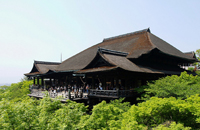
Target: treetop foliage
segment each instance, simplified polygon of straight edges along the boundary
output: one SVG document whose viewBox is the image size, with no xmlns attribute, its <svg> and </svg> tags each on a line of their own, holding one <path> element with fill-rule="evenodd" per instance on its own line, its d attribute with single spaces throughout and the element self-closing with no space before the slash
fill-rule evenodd
<svg viewBox="0 0 200 130">
<path fill-rule="evenodd" d="M 10 85 L 12 86 L 1 86 L 0 89 L 0 100 L 1 102 L 2 98 L 6 98 L 7 100 L 15 102 L 17 101 L 21 101 L 25 98 L 27 98 L 27 94 L 29 94 L 30 93 L 29 88 L 29 86 L 33 84 L 33 81 L 32 80 L 28 81 L 24 80 L 18 83 L 14 83 Z"/>
<path fill-rule="evenodd" d="M 198 60 L 200 60 L 200 49 L 197 49 L 195 53 Z"/>
<path fill-rule="evenodd" d="M 104 101 L 94 106 L 91 112 L 93 114 L 87 114 L 87 106 L 81 103 L 78 103 L 68 100 L 66 104 L 61 103 L 59 99 L 55 99 L 53 100 L 47 96 L 40 100 L 36 100 L 27 96 L 29 92 L 29 85 L 34 82 L 23 80 L 19 83 L 9 86 L 2 86 L 0 90 L 0 129 L 7 130 L 73 130 L 91 130 L 95 129 L 110 130 L 146 130 L 150 129 L 155 130 L 181 130 L 200 129 L 200 104 L 199 87 L 200 80 L 199 76 L 195 76 L 189 75 L 185 72 L 178 76 L 170 76 L 148 83 L 148 86 L 144 86 L 137 89 L 139 92 L 144 94 L 142 98 L 146 100 L 142 102 L 132 106 L 127 102 L 123 102 L 123 99 L 114 100 L 109 103 Z"/>
<path fill-rule="evenodd" d="M 143 86 L 139 88 L 135 89 L 140 93 L 142 93 L 142 97 L 139 99 L 143 100 L 147 100 L 151 98 L 149 97 L 156 96 L 154 97 L 165 98 L 174 97 L 178 99 L 185 99 L 191 95 L 200 94 L 200 77 L 187 74 L 187 72 L 182 72 L 180 76 L 174 75 L 161 78 L 158 80 L 157 80 L 147 83 L 147 86 Z"/>
</svg>

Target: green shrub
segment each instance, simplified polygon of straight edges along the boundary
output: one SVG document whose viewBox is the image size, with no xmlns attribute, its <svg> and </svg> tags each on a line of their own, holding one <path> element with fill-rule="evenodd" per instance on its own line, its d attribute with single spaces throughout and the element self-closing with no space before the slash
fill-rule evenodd
<svg viewBox="0 0 200 130">
<path fill-rule="evenodd" d="M 93 110 L 92 111 L 92 115 L 88 115 L 82 118 L 79 125 L 79 129 L 89 130 L 92 129 L 116 129 L 116 130 L 120 128 L 121 124 L 122 114 L 127 111 L 128 111 L 130 107 L 129 103 L 126 102 L 122 103 L 123 99 L 121 99 L 117 100 L 111 101 L 111 103 L 107 103 L 104 101 L 94 106 Z"/>
<path fill-rule="evenodd" d="M 147 100 L 151 97 L 153 96 L 157 97 L 164 98 L 174 97 L 180 99 L 185 99 L 189 96 L 197 94 L 200 94 L 200 77 L 187 74 L 186 72 L 182 72 L 180 76 L 174 75 L 165 77 L 158 80 L 153 81 L 148 83 L 147 86 L 143 86 L 138 89 L 137 87 L 136 91 L 140 92 L 138 93 L 143 93 L 141 100 Z"/>
<path fill-rule="evenodd" d="M 147 128 L 145 127 L 151 128 L 155 128 L 160 125 L 170 121 L 171 122 L 181 123 L 183 125 L 189 128 L 190 127 L 194 129 L 196 129 L 200 128 L 200 97 L 197 95 L 189 97 L 185 100 L 182 100 L 171 97 L 172 98 L 161 98 L 153 97 L 145 102 L 141 103 L 138 104 L 138 106 L 134 105 L 130 108 L 128 112 L 124 113 L 123 116 L 121 128 L 128 128 L 128 127 L 132 128 L 136 127 L 137 128 L 139 124 L 141 128 Z"/>
</svg>

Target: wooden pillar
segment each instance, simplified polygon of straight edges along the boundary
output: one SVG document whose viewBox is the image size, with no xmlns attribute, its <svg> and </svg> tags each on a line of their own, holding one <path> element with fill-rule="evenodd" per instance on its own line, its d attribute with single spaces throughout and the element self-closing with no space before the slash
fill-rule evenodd
<svg viewBox="0 0 200 130">
<path fill-rule="evenodd" d="M 103 80 L 102 83 L 102 87 L 105 91 L 106 89 L 106 77 L 103 77 L 102 80 Z"/>
<path fill-rule="evenodd" d="M 74 82 L 73 76 L 71 76 L 70 81 L 71 86 L 73 86 Z"/>
<path fill-rule="evenodd" d="M 35 76 L 33 79 L 33 83 L 35 86 Z"/>
<path fill-rule="evenodd" d="M 44 78 L 43 77 L 41 78 L 42 86 L 44 86 Z"/>
<path fill-rule="evenodd" d="M 76 79 L 76 86 L 78 86 L 78 79 L 79 77 L 77 75 L 75 81 Z"/>
<path fill-rule="evenodd" d="M 85 85 L 89 84 L 88 83 L 88 76 L 85 76 Z"/>
<path fill-rule="evenodd" d="M 54 77 L 53 82 L 54 88 L 55 86 L 55 79 Z"/>
<path fill-rule="evenodd" d="M 92 89 L 96 88 L 95 87 L 95 79 L 93 75 L 92 77 Z"/>
<path fill-rule="evenodd" d="M 50 77 L 50 86 L 52 86 L 52 79 Z"/>
<path fill-rule="evenodd" d="M 142 85 L 147 85 L 147 81 L 149 81 L 145 78 L 144 80 L 143 78 L 143 82 Z"/>
<path fill-rule="evenodd" d="M 138 81 L 138 79 L 135 79 L 134 82 L 134 88 L 138 87 L 137 83 Z"/>
<path fill-rule="evenodd" d="M 71 76 L 68 76 L 67 81 L 67 86 L 72 84 L 70 84 L 71 82 Z"/>
<path fill-rule="evenodd" d="M 39 85 L 39 77 L 37 77 L 37 85 Z"/>
<path fill-rule="evenodd" d="M 129 81 L 126 77 L 125 79 L 125 90 L 128 90 L 128 83 Z"/>
<path fill-rule="evenodd" d="M 120 78 L 116 77 L 116 87 L 119 91 L 119 79 Z"/>
<path fill-rule="evenodd" d="M 67 86 L 68 82 L 68 76 L 65 77 L 65 82 L 64 86 Z"/>
<path fill-rule="evenodd" d="M 111 80 L 111 86 L 109 86 L 110 88 L 109 89 L 113 87 L 114 89 L 114 78 L 109 79 Z"/>
<path fill-rule="evenodd" d="M 60 79 L 60 75 L 58 78 L 58 84 L 60 87 L 60 81 L 61 83 Z"/>
<path fill-rule="evenodd" d="M 72 76 L 69 76 L 69 80 L 67 81 L 69 81 L 68 83 L 71 87 L 72 83 Z"/>
</svg>

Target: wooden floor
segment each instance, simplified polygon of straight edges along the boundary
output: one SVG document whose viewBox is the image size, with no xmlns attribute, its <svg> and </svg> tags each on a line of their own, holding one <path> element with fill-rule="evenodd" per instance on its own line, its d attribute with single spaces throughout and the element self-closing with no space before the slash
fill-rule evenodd
<svg viewBox="0 0 200 130">
<path fill-rule="evenodd" d="M 61 101 L 62 102 L 66 102 L 69 98 L 68 94 L 69 96 L 69 94 L 67 91 L 66 93 L 64 92 L 65 91 L 56 93 L 50 92 L 50 93 L 47 91 L 43 91 L 40 89 L 32 89 L 30 94 L 28 94 L 28 96 L 38 98 L 43 98 L 46 94 L 47 92 L 49 97 L 50 96 L 53 100 L 54 99 L 58 97 Z M 87 93 L 83 93 L 83 95 L 82 99 L 80 93 L 75 96 L 75 93 L 73 92 L 70 93 L 71 97 L 70 100 L 76 101 L 83 100 L 88 100 L 88 95 Z"/>
<path fill-rule="evenodd" d="M 40 90 L 42 89 L 32 89 L 31 92 L 31 94 L 28 94 L 28 96 L 38 98 L 42 98 L 46 95 L 50 96 L 53 99 L 58 98 L 64 103 L 69 99 L 73 101 L 80 102 L 89 102 L 90 99 L 95 99 L 93 98 L 100 99 L 117 99 L 121 97 L 132 98 L 132 100 L 134 96 L 138 96 L 137 95 L 133 90 L 101 90 L 91 89 L 89 90 L 89 94 L 87 93 L 80 93 L 80 92 L 76 94 L 73 92 L 65 92 L 67 93 L 63 92 L 65 91 L 56 93 L 45 91 Z"/>
</svg>

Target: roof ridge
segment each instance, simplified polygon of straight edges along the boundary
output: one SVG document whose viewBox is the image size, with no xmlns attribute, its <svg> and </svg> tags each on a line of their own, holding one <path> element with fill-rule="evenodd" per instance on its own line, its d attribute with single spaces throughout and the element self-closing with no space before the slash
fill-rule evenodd
<svg viewBox="0 0 200 130">
<path fill-rule="evenodd" d="M 109 41 L 115 39 L 124 37 L 136 34 L 144 32 L 148 32 L 151 33 L 150 28 L 146 28 L 148 29 L 145 29 L 133 32 L 120 35 L 107 38 L 105 38 L 104 37 L 103 42 L 105 41 Z"/>
<path fill-rule="evenodd" d="M 190 57 L 185 54 L 177 48 L 173 46 L 166 41 L 155 35 L 151 33 L 152 34 L 148 34 L 150 35 L 150 39 L 153 44 L 154 44 L 157 49 L 164 53 L 172 56 L 181 58 L 186 59 L 190 59 L 190 60 L 194 59 Z M 166 50 L 166 48 L 167 48 L 169 47 L 171 48 Z M 155 38 L 157 38 L 157 41 L 155 41 Z M 159 44 L 157 44 L 158 42 L 159 40 Z M 164 47 L 165 45 L 165 48 L 162 47 Z M 162 46 L 161 45 L 162 42 Z"/>
<path fill-rule="evenodd" d="M 126 56 L 130 53 L 119 51 L 107 49 L 100 47 L 98 47 L 98 51 L 102 53 L 103 54 L 104 53 L 108 54 L 112 54 L 122 56 Z"/>
<path fill-rule="evenodd" d="M 192 54 L 196 53 L 193 51 L 189 51 L 191 52 L 183 52 L 184 54 L 188 53 L 186 54 L 190 53 L 194 53 Z"/>
<path fill-rule="evenodd" d="M 57 65 L 61 63 L 59 62 L 54 62 L 42 61 L 38 61 L 34 60 L 34 63 L 37 64 L 48 64 Z"/>
</svg>

